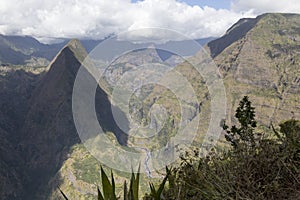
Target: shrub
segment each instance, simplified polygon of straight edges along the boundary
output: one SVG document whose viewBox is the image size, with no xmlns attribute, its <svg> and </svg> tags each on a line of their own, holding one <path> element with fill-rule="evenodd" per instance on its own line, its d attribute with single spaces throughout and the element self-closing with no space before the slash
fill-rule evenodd
<svg viewBox="0 0 300 200">
<path fill-rule="evenodd" d="M 235 125 L 230 128 L 225 124 L 226 136 L 228 142 L 232 145 L 231 149 L 225 152 L 218 152 L 212 151 L 210 155 L 204 158 L 199 158 L 199 150 L 193 150 L 185 153 L 182 157 L 181 165 L 173 169 L 169 177 L 172 177 L 172 182 L 164 193 L 165 199 L 173 200 L 186 199 L 196 200 L 207 199 L 292 199 L 299 198 L 300 194 L 300 122 L 295 120 L 290 120 L 281 124 L 279 133 L 274 128 L 274 133 L 278 137 L 266 138 L 262 136 L 258 136 L 255 132 L 256 123 L 255 118 L 255 111 L 247 97 L 244 97 L 240 103 L 235 116 L 240 124 L 237 126 Z"/>
</svg>

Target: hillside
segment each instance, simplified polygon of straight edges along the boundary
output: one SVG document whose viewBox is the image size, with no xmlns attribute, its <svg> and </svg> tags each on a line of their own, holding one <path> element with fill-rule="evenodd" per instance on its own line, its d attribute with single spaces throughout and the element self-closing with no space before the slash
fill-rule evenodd
<svg viewBox="0 0 300 200">
<path fill-rule="evenodd" d="M 292 118 L 300 119 L 300 80 L 299 82 L 300 72 L 299 68 L 300 62 L 299 56 L 300 54 L 300 16 L 295 14 L 266 14 L 243 23 L 254 27 L 245 34 L 239 29 L 244 27 L 238 24 L 232 27 L 225 36 L 217 41 L 209 43 L 208 47 L 217 46 L 218 42 L 223 49 L 224 40 L 232 33 L 238 32 L 242 34 L 240 38 L 229 45 L 219 54 L 211 48 L 211 54 L 216 55 L 214 59 L 224 79 L 228 96 L 228 112 L 230 117 L 234 111 L 233 109 L 237 106 L 237 101 L 245 94 L 249 95 L 252 99 L 256 108 L 259 121 L 265 125 L 276 124 L 285 119 Z"/>
</svg>

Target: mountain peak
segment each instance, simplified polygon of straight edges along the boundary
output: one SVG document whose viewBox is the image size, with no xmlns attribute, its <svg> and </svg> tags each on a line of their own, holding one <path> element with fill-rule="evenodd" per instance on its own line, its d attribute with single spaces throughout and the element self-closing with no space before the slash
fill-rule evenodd
<svg viewBox="0 0 300 200">
<path fill-rule="evenodd" d="M 226 34 L 220 38 L 210 42 L 208 44 L 211 54 L 212 57 L 216 57 L 218 55 L 225 49 L 233 43 L 239 40 L 245 36 L 257 23 L 258 22 L 257 18 L 244 18 L 242 19 L 241 19 L 231 27 L 227 30 Z"/>
<path fill-rule="evenodd" d="M 81 64 L 83 63 L 85 59 L 88 55 L 87 51 L 85 49 L 81 43 L 78 39 L 72 39 L 61 49 L 48 66 L 47 72 L 48 71 L 49 71 L 57 65 L 57 61 L 58 63 L 70 60 L 77 61 Z M 66 67 L 72 68 L 73 65 L 67 66 L 69 65 L 62 65 Z M 68 59 L 61 59 L 64 57 L 71 57 Z"/>
<path fill-rule="evenodd" d="M 77 59 L 78 61 L 82 63 L 87 56 L 88 54 L 86 50 L 78 39 L 71 39 L 63 49 L 62 51 L 67 48 L 71 50 L 74 54 L 74 55 Z"/>
<path fill-rule="evenodd" d="M 74 49 L 78 49 L 83 48 L 82 44 L 81 43 L 78 39 L 71 39 L 66 45 L 66 46 L 71 48 Z"/>
<path fill-rule="evenodd" d="M 245 37 L 251 31 L 255 29 L 259 29 L 258 32 L 262 31 L 262 33 L 267 32 L 260 29 L 264 29 L 269 31 L 273 30 L 278 32 L 279 31 L 286 31 L 285 28 L 292 28 L 291 24 L 295 25 L 300 26 L 300 14 L 276 13 L 267 13 L 259 16 L 255 18 L 245 18 L 241 19 L 231 27 L 227 31 L 225 35 L 220 38 L 215 40 L 208 43 L 208 47 L 210 48 L 211 56 L 215 57 L 232 44 L 237 41 Z"/>
</svg>

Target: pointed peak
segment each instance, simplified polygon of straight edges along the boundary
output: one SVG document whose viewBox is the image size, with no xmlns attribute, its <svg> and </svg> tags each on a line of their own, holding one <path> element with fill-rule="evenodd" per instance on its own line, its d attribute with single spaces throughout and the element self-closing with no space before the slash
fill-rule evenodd
<svg viewBox="0 0 300 200">
<path fill-rule="evenodd" d="M 76 49 L 79 48 L 83 48 L 82 44 L 81 43 L 78 39 L 71 39 L 67 44 L 66 46 L 69 47 Z"/>
<path fill-rule="evenodd" d="M 86 50 L 78 39 L 71 39 L 66 45 L 63 49 L 62 51 L 67 48 L 68 49 L 72 51 L 77 59 L 78 59 L 78 61 L 82 63 L 87 56 L 88 54 Z"/>
<path fill-rule="evenodd" d="M 88 54 L 85 49 L 82 45 L 80 41 L 77 39 L 72 39 L 65 45 L 51 62 L 48 66 L 47 71 L 49 71 L 54 65 L 55 67 L 55 63 L 60 62 L 61 58 L 62 57 L 68 55 L 70 60 L 67 61 L 73 60 L 77 60 L 77 61 L 82 64 L 87 56 L 88 56 Z"/>
</svg>

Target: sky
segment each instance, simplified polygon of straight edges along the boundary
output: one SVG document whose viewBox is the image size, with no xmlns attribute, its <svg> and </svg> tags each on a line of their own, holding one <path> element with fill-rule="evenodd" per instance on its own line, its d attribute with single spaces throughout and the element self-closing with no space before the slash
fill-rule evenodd
<svg viewBox="0 0 300 200">
<path fill-rule="evenodd" d="M 202 7 L 207 6 L 212 7 L 218 9 L 222 8 L 223 9 L 229 9 L 230 7 L 230 0 L 182 0 L 178 2 L 184 2 L 188 4 L 189 5 L 193 6 L 197 5 Z"/>
<path fill-rule="evenodd" d="M 164 28 L 176 31 L 187 37 L 194 39 L 222 36 L 226 31 L 231 26 L 241 18 L 250 17 L 255 17 L 260 14 L 267 12 L 279 12 L 300 13 L 300 5 L 299 0 L 53 0 L 49 1 L 33 0 L 0 0 L 0 34 L 11 35 L 27 35 L 32 36 L 43 42 L 51 42 L 55 38 L 81 38 L 100 39 L 112 34 L 118 34 L 124 32 L 128 32 L 144 28 Z M 170 37 L 165 35 L 160 36 L 159 33 L 150 33 L 157 34 L 156 37 Z"/>
</svg>

